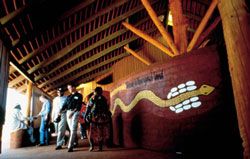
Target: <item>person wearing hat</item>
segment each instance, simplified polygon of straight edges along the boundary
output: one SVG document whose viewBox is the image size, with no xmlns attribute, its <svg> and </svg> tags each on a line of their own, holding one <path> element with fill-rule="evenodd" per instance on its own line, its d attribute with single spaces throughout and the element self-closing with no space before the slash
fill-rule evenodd
<svg viewBox="0 0 250 159">
<path fill-rule="evenodd" d="M 62 88 L 58 88 L 57 90 L 57 94 L 58 96 L 54 98 L 53 103 L 52 116 L 52 120 L 54 123 L 55 129 L 55 133 L 57 133 L 57 138 L 56 147 L 55 149 L 57 150 L 62 149 L 62 145 L 65 143 L 65 139 L 66 123 L 66 112 L 61 113 L 61 115 L 59 115 L 60 110 L 61 110 L 63 105 L 68 97 L 64 96 L 64 92 Z"/>
<path fill-rule="evenodd" d="M 21 129 L 25 130 L 26 135 L 29 136 L 30 141 L 33 145 L 35 142 L 35 140 L 33 134 L 33 128 L 28 126 L 27 125 L 25 122 L 27 120 L 32 120 L 32 118 L 26 117 L 22 114 L 21 109 L 21 108 L 20 104 L 15 104 L 17 105 L 14 105 L 10 120 L 11 132 L 13 132 L 17 131 Z"/>
</svg>

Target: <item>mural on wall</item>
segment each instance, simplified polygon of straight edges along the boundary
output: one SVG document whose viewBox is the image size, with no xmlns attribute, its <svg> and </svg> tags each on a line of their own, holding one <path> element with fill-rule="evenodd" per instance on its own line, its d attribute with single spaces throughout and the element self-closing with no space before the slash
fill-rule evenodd
<svg viewBox="0 0 250 159">
<path fill-rule="evenodd" d="M 196 142 L 198 147 L 205 147 L 208 142 L 217 142 L 222 137 L 227 134 L 225 120 L 220 114 L 224 112 L 226 104 L 224 108 L 224 83 L 222 79 L 220 60 L 215 46 L 198 50 L 188 54 L 181 55 L 172 59 L 171 61 L 164 63 L 157 63 L 153 64 L 147 69 L 143 71 L 137 72 L 121 79 L 115 83 L 114 87 L 110 94 L 111 100 L 110 109 L 113 115 L 112 119 L 113 125 L 113 142 L 118 145 L 121 144 L 126 147 L 130 148 L 135 147 L 140 147 L 160 151 L 164 151 L 175 148 L 179 146 L 188 148 Z M 221 136 L 214 132 L 214 130 L 223 132 Z M 207 142 L 200 140 L 207 135 Z M 197 136 L 192 136 L 192 133 L 196 133 Z"/>
<path fill-rule="evenodd" d="M 153 91 L 149 90 L 144 90 L 137 93 L 133 100 L 127 106 L 120 98 L 116 98 L 114 101 L 114 105 L 112 110 L 111 111 L 113 115 L 118 105 L 123 112 L 128 112 L 134 108 L 140 100 L 145 99 L 150 101 L 156 105 L 157 106 L 162 108 L 169 107 L 172 112 L 179 113 L 184 111 L 182 110 L 188 110 L 192 108 L 196 108 L 200 106 L 202 104 L 198 96 L 203 95 L 209 95 L 214 89 L 214 87 L 204 84 L 203 84 L 198 90 L 196 84 L 195 86 L 195 81 L 188 81 L 185 83 L 180 84 L 176 87 L 173 87 L 168 94 L 166 100 L 162 99 L 156 95 L 155 95 Z M 123 84 L 114 91 L 113 90 L 112 95 L 115 95 L 119 90 L 123 90 L 126 88 L 126 84 Z"/>
</svg>

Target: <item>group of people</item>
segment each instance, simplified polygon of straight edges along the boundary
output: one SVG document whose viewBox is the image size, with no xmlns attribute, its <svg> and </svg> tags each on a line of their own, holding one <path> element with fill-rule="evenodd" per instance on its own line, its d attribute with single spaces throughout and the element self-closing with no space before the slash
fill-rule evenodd
<svg viewBox="0 0 250 159">
<path fill-rule="evenodd" d="M 68 144 L 68 152 L 73 152 L 74 147 L 77 142 L 77 134 L 78 122 L 80 121 L 81 134 L 82 138 L 88 138 L 89 144 L 90 146 L 89 151 L 94 151 L 94 145 L 97 144 L 99 145 L 99 151 L 101 151 L 105 140 L 109 139 L 110 135 L 110 129 L 111 113 L 109 110 L 106 98 L 102 95 L 103 91 L 101 87 L 96 87 L 93 93 L 92 93 L 86 97 L 87 101 L 83 102 L 83 96 L 77 92 L 76 87 L 72 84 L 68 84 L 67 88 L 70 94 L 68 96 L 64 96 L 64 92 L 60 87 L 57 91 L 58 96 L 53 100 L 53 105 L 52 120 L 55 126 L 55 132 L 57 133 L 57 137 L 55 150 L 61 150 L 65 142 L 65 134 L 67 126 L 68 126 L 70 133 Z M 51 108 L 51 102 L 43 95 L 38 98 L 43 103 L 41 111 L 37 115 L 33 117 L 35 119 L 41 116 L 41 121 L 39 131 L 40 136 L 39 139 L 39 146 L 49 145 L 49 136 L 48 127 L 50 120 Z M 23 116 L 22 121 L 27 120 Z"/>
</svg>

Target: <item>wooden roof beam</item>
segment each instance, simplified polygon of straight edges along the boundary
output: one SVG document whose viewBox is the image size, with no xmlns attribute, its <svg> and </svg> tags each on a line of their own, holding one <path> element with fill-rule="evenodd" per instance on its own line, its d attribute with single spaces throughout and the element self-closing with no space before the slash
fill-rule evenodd
<svg viewBox="0 0 250 159">
<path fill-rule="evenodd" d="M 49 75 L 65 65 L 70 62 L 75 60 L 86 53 L 99 46 L 106 43 L 107 42 L 114 39 L 128 31 L 128 30 L 124 28 L 110 35 L 109 35 L 103 39 L 100 40 L 93 44 L 88 46 L 88 47 L 83 50 L 82 50 L 74 55 L 75 56 L 70 57 L 54 68 L 48 72 L 44 74 L 40 74 L 39 76 L 35 77 L 35 81 L 37 81 L 43 78 L 44 77 L 49 76 Z M 144 23 L 149 19 L 147 18 L 145 18 L 138 22 L 135 26 L 139 26 Z M 158 12 L 161 13 L 165 12 L 162 10 Z"/>
<path fill-rule="evenodd" d="M 101 57 L 119 48 L 139 38 L 137 36 L 133 36 L 129 38 L 116 44 L 111 47 L 107 48 L 87 59 L 79 63 L 73 67 L 69 68 L 59 75 L 54 77 L 40 85 L 40 88 L 45 86 L 61 78 L 78 69 L 87 64 L 92 62 Z M 146 32 L 151 32 L 155 30 L 156 29 L 151 29 Z"/>
<path fill-rule="evenodd" d="M 44 51 L 52 45 L 59 41 L 60 40 L 64 38 L 68 35 L 74 32 L 82 27 L 87 24 L 94 20 L 98 17 L 102 15 L 106 14 L 112 10 L 113 9 L 120 6 L 121 5 L 125 3 L 130 0 L 122 0 L 124 1 L 119 1 L 106 8 L 101 11 L 100 11 L 92 16 L 91 16 L 87 19 L 66 31 L 55 38 L 47 43 L 43 45 L 39 48 L 30 53 L 24 57 L 20 60 L 18 61 L 20 65 L 21 64 L 22 64 L 28 60 Z"/>
<path fill-rule="evenodd" d="M 16 90 L 21 93 L 25 91 L 27 89 L 27 85 L 25 84 L 26 82 L 21 86 L 16 89 Z"/>
<path fill-rule="evenodd" d="M 102 62 L 92 67 L 86 69 L 78 73 L 77 75 L 73 76 L 72 76 L 66 80 L 66 84 L 67 83 L 70 83 L 68 82 L 73 81 L 78 78 L 88 73 L 97 69 L 110 63 L 120 59 L 126 56 L 128 56 L 128 54 L 127 53 L 123 53 L 110 59 Z M 51 86 L 53 87 L 48 87 L 50 88 L 46 90 L 49 90 L 54 89 L 63 84 L 61 83 L 56 83 L 58 84 Z M 63 82 L 64 84 L 65 82 L 65 81 Z"/>
<path fill-rule="evenodd" d="M 73 14 L 80 11 L 80 10 L 93 3 L 94 2 L 96 1 L 94 0 L 84 0 L 84 1 L 77 5 L 72 8 L 64 13 L 64 14 L 60 16 L 58 20 L 61 21 L 67 18 Z"/>
<path fill-rule="evenodd" d="M 53 55 L 53 56 L 49 58 L 49 59 L 42 62 L 36 65 L 27 71 L 30 73 L 32 73 L 41 68 L 47 66 L 54 61 L 59 59 L 66 55 L 67 54 L 71 51 L 76 47 L 88 39 L 104 30 L 117 23 L 123 20 L 137 12 L 143 9 L 143 6 L 141 5 L 131 10 L 124 14 L 117 17 L 111 21 L 105 24 L 89 33 L 85 35 L 81 38 L 73 43 L 67 46 L 58 52 L 54 54 Z M 157 0 L 154 0 L 153 3 L 157 2 Z"/>
<path fill-rule="evenodd" d="M 168 48 L 158 41 L 148 35 L 144 32 L 134 27 L 130 24 L 126 22 L 124 22 L 121 24 L 131 31 L 137 35 L 150 43 L 156 47 L 161 50 L 168 55 L 168 56 L 173 57 L 174 55 Z"/>
<path fill-rule="evenodd" d="M 15 68 L 10 65 L 9 70 L 9 75 L 15 72 L 17 70 L 13 69 Z"/>
<path fill-rule="evenodd" d="M 10 56 L 10 64 L 13 68 L 14 66 L 14 69 L 18 71 L 21 75 L 25 77 L 25 78 L 33 83 L 34 83 L 34 79 L 32 75 L 31 75 L 18 64 L 12 56 Z"/>
<path fill-rule="evenodd" d="M 160 21 L 157 15 L 153 9 L 148 1 L 149 0 L 141 0 L 142 3 L 146 9 L 151 18 L 158 29 L 163 37 L 163 38 L 167 43 L 167 44 L 171 49 L 176 56 L 177 54 L 178 56 L 179 52 L 173 41 L 173 40 L 171 36 L 164 27 L 162 23 Z"/>
<path fill-rule="evenodd" d="M 190 52 L 194 47 L 200 35 L 204 29 L 208 21 L 212 14 L 218 3 L 218 0 L 212 0 L 212 2 L 209 7 L 205 15 L 199 25 L 193 37 L 188 46 L 187 51 L 188 52 Z"/>
<path fill-rule="evenodd" d="M 137 59 L 148 66 L 151 65 L 151 62 L 150 62 L 137 54 L 136 52 L 126 46 L 124 46 L 124 49 L 132 55 Z"/>
<path fill-rule="evenodd" d="M 203 42 L 205 38 L 207 38 L 208 35 L 214 30 L 221 20 L 220 16 L 218 16 L 208 28 L 199 36 L 199 39 L 198 39 L 194 48 L 198 48 L 202 42 Z"/>
<path fill-rule="evenodd" d="M 8 87 L 12 87 L 25 79 L 25 77 L 21 75 L 18 76 L 18 77 L 8 83 Z"/>
<path fill-rule="evenodd" d="M 183 14 L 182 7 L 182 0 L 169 0 L 169 6 L 172 14 L 173 20 L 173 29 L 174 41 L 177 46 L 178 50 L 179 50 L 180 54 L 182 54 L 187 51 L 188 39 L 187 34 L 188 22 L 186 18 Z"/>
<path fill-rule="evenodd" d="M 78 85 L 82 83 L 88 82 L 93 79 L 104 74 L 109 72 L 110 71 L 111 71 L 110 67 L 109 69 L 104 70 L 97 73 L 93 74 L 90 76 L 86 78 L 82 79 L 78 81 L 73 82 L 76 83 Z M 54 88 L 60 87 L 63 86 L 63 83 L 69 83 L 73 81 L 66 80 L 68 81 L 64 81 L 64 82 L 57 85 L 55 86 L 58 86 Z M 51 92 L 50 93 L 50 94 L 54 94 L 56 90 L 55 90 Z"/>
<path fill-rule="evenodd" d="M 98 77 L 111 71 L 111 68 L 109 68 L 104 70 L 103 70 L 97 73 L 93 74 L 90 76 L 86 78 L 78 80 L 77 83 L 79 84 L 87 82 L 89 82 L 89 81 Z"/>
<path fill-rule="evenodd" d="M 1 18 L 0 17 L 0 21 L 1 25 L 4 25 L 9 22 L 13 19 L 18 15 L 20 15 L 23 11 L 23 10 L 27 8 L 27 6 L 24 6 L 14 11 L 9 14 L 8 14 L 5 16 Z"/>
</svg>

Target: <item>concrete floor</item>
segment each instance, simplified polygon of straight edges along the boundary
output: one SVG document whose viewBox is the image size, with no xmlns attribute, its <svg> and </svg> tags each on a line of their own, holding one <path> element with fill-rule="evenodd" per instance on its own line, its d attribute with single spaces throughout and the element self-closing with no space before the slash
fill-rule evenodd
<svg viewBox="0 0 250 159">
<path fill-rule="evenodd" d="M 177 157 L 173 154 L 167 154 L 141 149 L 136 149 L 114 148 L 110 148 L 104 147 L 104 149 L 101 153 L 96 150 L 93 152 L 89 152 L 88 149 L 88 145 L 87 140 L 81 140 L 78 147 L 74 149 L 74 152 L 67 152 L 67 148 L 65 147 L 61 150 L 55 150 L 55 144 L 52 144 L 48 146 L 39 147 L 33 146 L 35 147 L 27 147 L 15 149 L 8 149 L 4 150 L 0 156 L 1 159 L 35 159 L 33 158 L 40 159 L 76 159 L 80 158 L 89 159 L 177 159 Z"/>
</svg>

